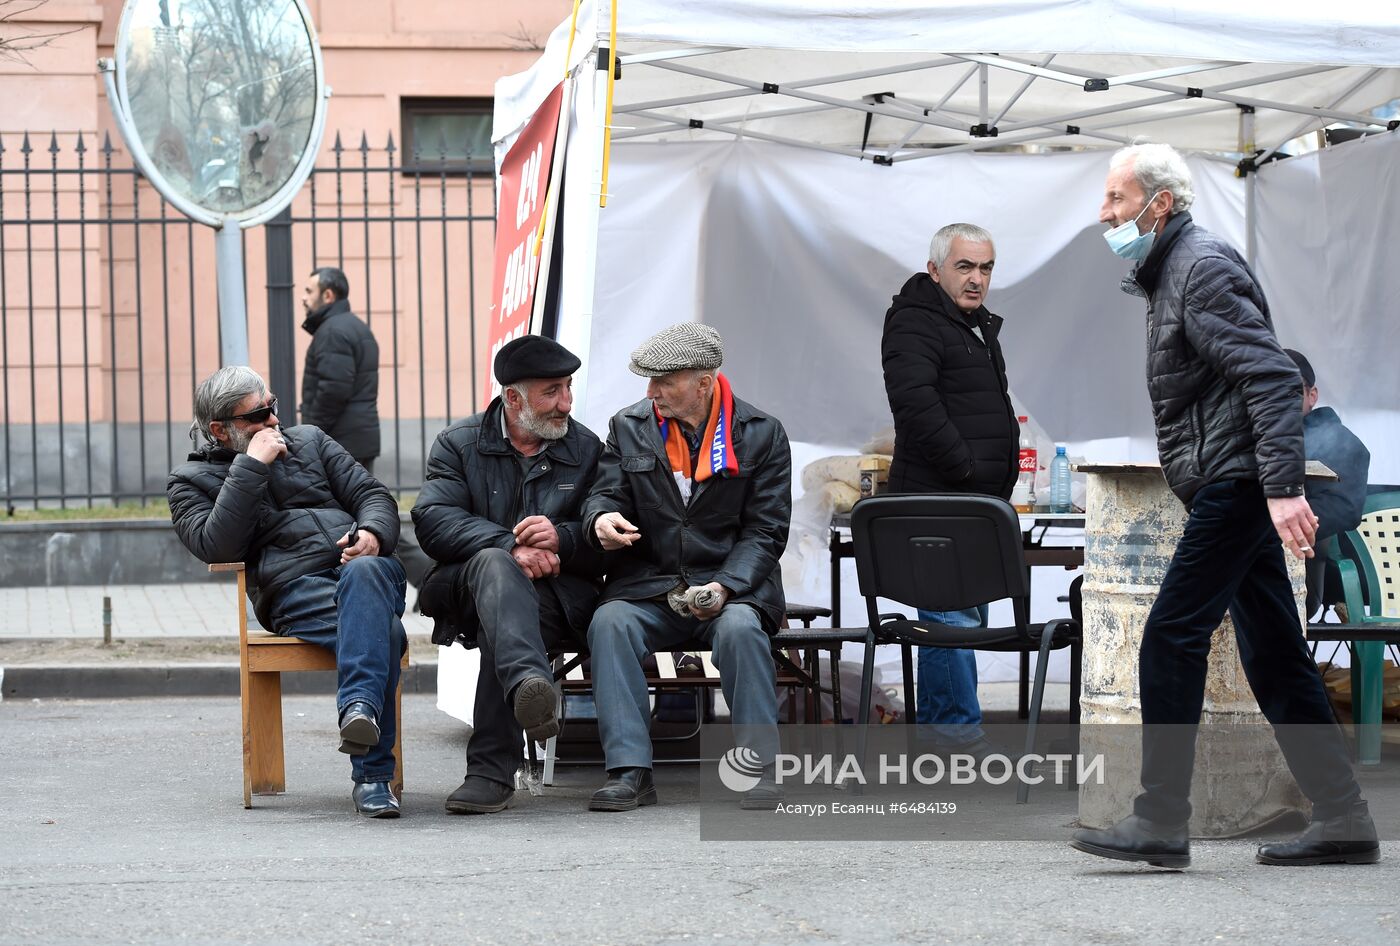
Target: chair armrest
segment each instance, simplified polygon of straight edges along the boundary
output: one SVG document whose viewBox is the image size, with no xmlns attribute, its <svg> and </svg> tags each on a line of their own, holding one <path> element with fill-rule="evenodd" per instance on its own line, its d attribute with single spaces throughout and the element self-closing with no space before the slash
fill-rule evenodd
<svg viewBox="0 0 1400 946">
<path fill-rule="evenodd" d="M 242 562 L 231 562 L 227 563 L 212 563 L 207 566 L 210 573 L 231 572 L 241 572 L 245 570 L 245 564 Z"/>
</svg>

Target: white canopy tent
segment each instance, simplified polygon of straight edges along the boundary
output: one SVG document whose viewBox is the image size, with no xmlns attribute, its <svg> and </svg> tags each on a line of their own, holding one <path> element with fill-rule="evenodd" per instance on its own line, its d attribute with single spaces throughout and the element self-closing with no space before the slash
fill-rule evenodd
<svg viewBox="0 0 1400 946">
<path fill-rule="evenodd" d="M 1010 0 L 1002 3 L 803 0 L 618 0 L 614 30 L 609 3 L 583 0 L 569 60 L 569 21 L 560 24 L 534 68 L 496 83 L 497 159 L 566 71 L 574 74 L 563 203 L 559 339 L 585 360 L 575 382 L 580 420 L 602 432 L 611 413 L 642 396 L 642 384 L 625 370 L 626 355 L 643 337 L 671 322 L 694 318 L 715 325 L 726 338 L 726 366 L 738 393 L 781 416 L 795 442 L 795 467 L 824 452 L 851 452 L 888 421 L 877 347 L 888 298 L 924 263 L 929 236 L 944 223 L 967 219 L 991 230 L 999 256 L 988 307 L 1008 319 L 1003 335 L 1013 390 L 1046 430 L 1081 455 L 1105 461 L 1156 458 L 1143 380 L 1142 304 L 1117 290 L 1127 267 L 1105 249 L 1096 220 L 1108 150 L 1143 135 L 1188 149 L 1197 184 L 1196 219 L 1244 249 L 1264 281 L 1283 343 L 1310 355 L 1324 394 L 1373 450 L 1372 481 L 1399 482 L 1400 324 L 1388 309 L 1400 291 L 1392 246 L 1400 245 L 1400 135 L 1384 134 L 1287 161 L 1264 163 L 1291 139 L 1338 121 L 1386 132 L 1385 105 L 1400 97 L 1400 7 L 1383 2 L 1278 0 L 1265 4 L 1221 4 L 1216 0 Z M 600 210 L 608 72 L 597 63 L 614 36 L 621 77 L 614 85 L 606 207 Z M 811 576 L 787 575 L 790 592 L 812 601 Z"/>
</svg>

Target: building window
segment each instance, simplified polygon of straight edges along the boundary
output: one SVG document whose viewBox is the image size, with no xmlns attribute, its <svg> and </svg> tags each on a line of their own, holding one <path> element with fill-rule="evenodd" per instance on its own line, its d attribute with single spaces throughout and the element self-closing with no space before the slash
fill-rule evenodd
<svg viewBox="0 0 1400 946">
<path fill-rule="evenodd" d="M 492 173 L 494 164 L 491 136 L 493 101 L 488 98 L 401 98 L 402 163 L 405 171 L 457 174 L 469 173 Z"/>
</svg>

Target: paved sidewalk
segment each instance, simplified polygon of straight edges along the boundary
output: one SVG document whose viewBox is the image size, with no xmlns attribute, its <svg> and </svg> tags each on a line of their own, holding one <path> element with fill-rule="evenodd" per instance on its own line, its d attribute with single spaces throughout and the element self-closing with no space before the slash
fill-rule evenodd
<svg viewBox="0 0 1400 946">
<path fill-rule="evenodd" d="M 179 584 L 47 587 L 0 589 L 0 639 L 44 639 L 103 638 L 103 597 L 111 597 L 113 638 L 216 637 L 237 636 L 236 582 L 230 577 L 227 581 Z M 410 636 L 431 635 L 432 620 L 411 612 L 404 615 L 404 625 Z M 409 587 L 408 602 L 416 600 L 416 590 Z M 249 623 L 256 624 L 250 608 Z"/>
<path fill-rule="evenodd" d="M 1073 795 L 1042 791 L 1014 815 L 1033 822 L 1042 841 L 706 841 L 700 834 L 708 803 L 699 795 L 700 768 L 667 765 L 656 772 L 661 804 L 621 815 L 586 812 L 587 797 L 604 776 L 597 767 L 561 767 L 559 784 L 539 797 L 517 797 L 501 815 L 454 817 L 443 813 L 443 798 L 461 782 L 465 727 L 434 709 L 431 696 L 405 697 L 405 816 L 397 822 L 367 822 L 351 813 L 348 764 L 334 748 L 333 716 L 325 699 L 287 698 L 287 795 L 258 798 L 253 811 L 241 808 L 238 701 L 230 698 L 0 703 L 9 766 L 0 768 L 0 902 L 5 903 L 0 944 L 462 944 L 770 944 L 774 946 L 985 944 L 1004 946 L 1133 946 L 1137 944 L 1377 944 L 1396 941 L 1400 845 L 1387 839 L 1381 864 L 1361 867 L 1269 868 L 1253 863 L 1255 840 L 1195 842 L 1189 871 L 1166 872 L 1089 857 L 1068 848 Z M 1394 804 L 1376 799 L 1389 838 L 1395 837 Z"/>
</svg>

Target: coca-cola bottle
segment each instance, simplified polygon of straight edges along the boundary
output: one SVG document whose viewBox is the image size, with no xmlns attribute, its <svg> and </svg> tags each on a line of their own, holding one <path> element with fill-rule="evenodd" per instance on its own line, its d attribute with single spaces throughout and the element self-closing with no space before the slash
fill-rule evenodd
<svg viewBox="0 0 1400 946">
<path fill-rule="evenodd" d="M 1037 468 L 1037 455 L 1033 441 L 1027 428 L 1028 416 L 1022 415 L 1017 418 L 1020 428 L 1018 463 L 1018 476 L 1013 492 L 1011 502 L 1018 512 L 1031 512 L 1036 504 L 1035 483 Z"/>
</svg>

